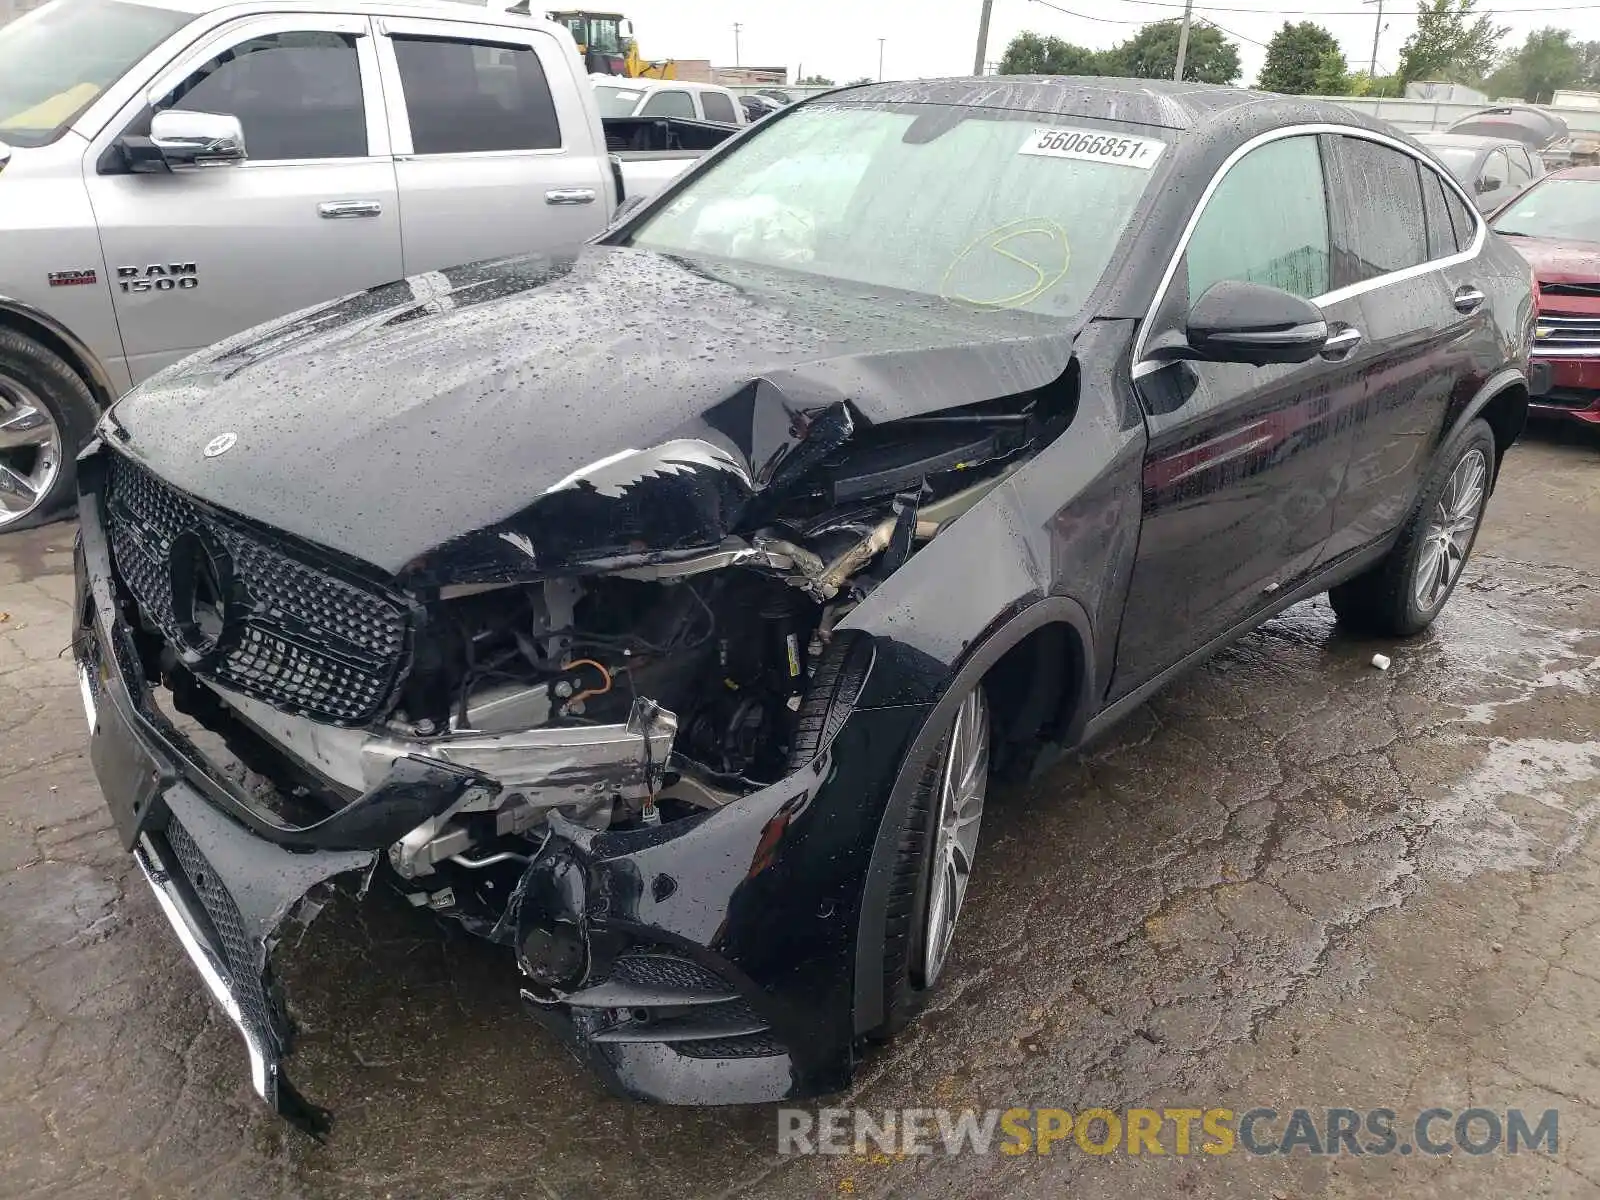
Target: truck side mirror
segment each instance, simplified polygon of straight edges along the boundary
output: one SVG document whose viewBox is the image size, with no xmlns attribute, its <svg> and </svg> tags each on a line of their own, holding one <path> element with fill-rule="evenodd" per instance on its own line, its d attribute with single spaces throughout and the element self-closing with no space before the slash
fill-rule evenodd
<svg viewBox="0 0 1600 1200">
<path fill-rule="evenodd" d="M 242 123 L 236 116 L 179 110 L 167 110 L 154 114 L 151 123 L 151 141 L 169 168 L 174 171 L 207 167 L 236 165 L 248 159 Z"/>
</svg>

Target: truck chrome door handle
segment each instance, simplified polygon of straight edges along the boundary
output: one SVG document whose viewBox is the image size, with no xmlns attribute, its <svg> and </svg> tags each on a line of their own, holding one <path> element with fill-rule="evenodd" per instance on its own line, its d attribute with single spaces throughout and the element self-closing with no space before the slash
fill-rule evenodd
<svg viewBox="0 0 1600 1200">
<path fill-rule="evenodd" d="M 356 200 L 352 201 L 323 202 L 318 205 L 319 216 L 326 219 L 345 219 L 380 216 L 382 209 L 381 202 L 373 200 Z"/>
<path fill-rule="evenodd" d="M 589 204 L 595 201 L 598 193 L 592 188 L 559 188 L 548 190 L 545 194 L 546 203 L 552 205 L 578 205 Z"/>
<path fill-rule="evenodd" d="M 1347 327 L 1328 337 L 1320 353 L 1321 357 L 1330 360 L 1340 360 L 1346 357 L 1362 339 L 1363 335 L 1359 328 Z"/>
<path fill-rule="evenodd" d="M 1454 307 L 1463 314 L 1469 314 L 1476 311 L 1486 299 L 1485 292 L 1471 285 L 1461 287 L 1456 292 L 1453 299 Z"/>
</svg>

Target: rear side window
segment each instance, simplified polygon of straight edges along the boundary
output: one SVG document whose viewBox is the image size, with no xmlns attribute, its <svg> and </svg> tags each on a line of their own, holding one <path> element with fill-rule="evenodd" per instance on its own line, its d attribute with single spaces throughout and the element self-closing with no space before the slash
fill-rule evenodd
<svg viewBox="0 0 1600 1200">
<path fill-rule="evenodd" d="M 1476 218 L 1472 209 L 1453 189 L 1446 187 L 1444 191 L 1446 203 L 1459 250 L 1464 251 L 1470 247 L 1477 235 L 1477 227 Z"/>
<path fill-rule="evenodd" d="M 1458 241 L 1446 198 L 1447 189 L 1439 175 L 1431 170 L 1425 168 L 1422 172 L 1424 202 L 1429 254 L 1431 258 L 1448 257 L 1458 251 Z"/>
<path fill-rule="evenodd" d="M 396 36 L 392 39 L 410 122 L 414 153 L 429 154 L 552 149 L 561 146 L 559 125 L 548 83 L 536 53 L 529 47 L 512 47 L 443 38 Z"/>
<path fill-rule="evenodd" d="M 250 159 L 255 162 L 360 157 L 368 154 L 367 127 L 358 56 L 353 36 L 329 31 L 302 31 L 259 36 L 236 45 L 202 67 L 174 92 L 169 108 L 236 116 L 241 123 Z"/>
<path fill-rule="evenodd" d="M 721 92 L 701 92 L 701 99 L 706 120 L 725 123 L 738 123 L 732 100 Z"/>
<path fill-rule="evenodd" d="M 680 117 L 694 119 L 696 115 L 692 99 L 687 92 L 681 90 L 657 91 L 640 110 L 640 115 Z"/>
<path fill-rule="evenodd" d="M 1359 138 L 1341 136 L 1333 139 L 1340 157 L 1345 236 L 1338 255 L 1338 286 L 1346 286 L 1422 264 L 1430 257 L 1418 164 L 1411 156 L 1384 145 Z"/>
<path fill-rule="evenodd" d="M 1185 252 L 1188 294 L 1191 303 L 1218 281 L 1235 280 L 1275 286 L 1307 299 L 1330 291 L 1330 249 L 1328 211 L 1321 158 L 1315 136 L 1297 136 L 1270 142 L 1249 153 L 1229 169 L 1208 201 Z"/>
</svg>

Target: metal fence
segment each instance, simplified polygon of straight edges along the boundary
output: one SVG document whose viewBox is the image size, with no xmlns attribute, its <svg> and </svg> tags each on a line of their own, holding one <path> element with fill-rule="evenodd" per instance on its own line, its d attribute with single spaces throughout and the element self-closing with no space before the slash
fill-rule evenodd
<svg viewBox="0 0 1600 1200">
<path fill-rule="evenodd" d="M 1375 98 L 1323 97 L 1329 100 L 1388 122 L 1410 134 L 1444 129 L 1460 118 L 1482 110 L 1489 105 L 1413 98 Z M 1571 133 L 1600 133 L 1600 109 L 1546 106 L 1546 110 L 1565 121 Z"/>
</svg>

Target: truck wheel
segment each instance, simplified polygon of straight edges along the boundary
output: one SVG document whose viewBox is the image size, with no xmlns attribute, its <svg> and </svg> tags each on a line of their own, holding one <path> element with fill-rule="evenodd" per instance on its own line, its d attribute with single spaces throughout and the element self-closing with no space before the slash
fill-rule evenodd
<svg viewBox="0 0 1600 1200">
<path fill-rule="evenodd" d="M 1330 590 L 1329 599 L 1340 623 L 1354 631 L 1381 636 L 1408 637 L 1424 631 L 1436 618 L 1456 586 L 1473 547 L 1492 484 L 1496 446 L 1490 426 L 1482 419 L 1471 422 L 1441 453 L 1423 487 L 1419 503 L 1388 555 L 1365 573 Z"/>
<path fill-rule="evenodd" d="M 965 697 L 951 726 L 925 768 L 900 833 L 897 855 L 890 884 L 883 959 L 885 1019 L 870 1036 L 878 1040 L 903 1030 L 932 992 L 947 958 L 972 867 L 984 805 L 989 769 L 990 733 L 989 711 L 980 685 Z"/>
<path fill-rule="evenodd" d="M 29 528 L 54 519 L 70 507 L 75 495 L 75 454 L 93 431 L 98 409 L 84 380 L 56 354 L 34 341 L 10 329 L 0 328 L 0 533 Z"/>
</svg>

